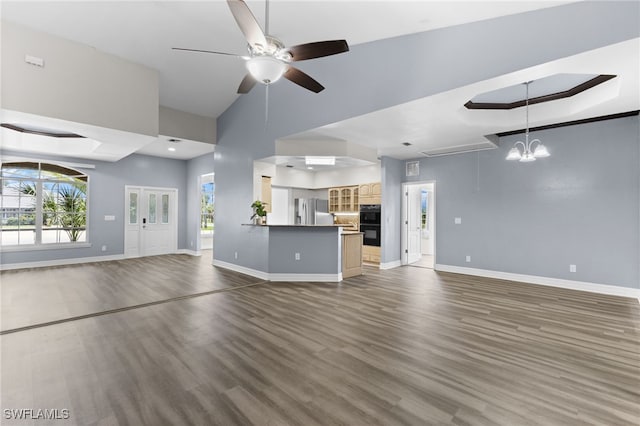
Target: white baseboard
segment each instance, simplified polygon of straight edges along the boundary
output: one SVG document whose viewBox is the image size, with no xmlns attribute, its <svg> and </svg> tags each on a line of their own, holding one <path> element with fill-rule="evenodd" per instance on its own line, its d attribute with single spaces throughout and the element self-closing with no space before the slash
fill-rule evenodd
<svg viewBox="0 0 640 426">
<path fill-rule="evenodd" d="M 0 265 L 0 270 L 9 270 L 33 268 L 43 267 L 60 266 L 78 264 L 109 261 L 120 260 L 125 259 L 124 255 L 120 254 L 119 255 L 99 256 L 76 258 L 69 258 L 53 260 L 6 264 Z"/>
<path fill-rule="evenodd" d="M 265 280 L 269 281 L 269 274 L 266 272 L 253 269 L 234 264 L 216 259 L 213 260 L 213 265 L 219 267 L 255 277 Z"/>
<path fill-rule="evenodd" d="M 304 274 L 282 273 L 269 273 L 269 281 L 296 282 L 339 282 L 343 280 L 342 273 L 332 274 Z"/>
<path fill-rule="evenodd" d="M 332 274 L 306 274 L 284 273 L 270 273 L 249 268 L 223 261 L 215 259 L 213 261 L 213 265 L 248 275 L 268 281 L 295 282 L 337 282 L 342 281 L 342 273 Z"/>
<path fill-rule="evenodd" d="M 203 254 L 199 251 L 186 249 L 180 249 L 175 252 L 177 254 L 185 254 L 198 257 L 202 255 Z"/>
<path fill-rule="evenodd" d="M 603 294 L 634 298 L 640 302 L 640 289 L 601 284 L 546 277 L 520 274 L 480 269 L 439 264 L 435 264 L 436 271 L 457 273 L 476 276 L 514 281 L 532 284 L 542 285 L 562 288 L 589 292 Z"/>
<path fill-rule="evenodd" d="M 395 268 L 401 266 L 401 262 L 400 260 L 396 260 L 396 261 L 381 263 L 380 264 L 379 269 L 384 270 Z"/>
</svg>

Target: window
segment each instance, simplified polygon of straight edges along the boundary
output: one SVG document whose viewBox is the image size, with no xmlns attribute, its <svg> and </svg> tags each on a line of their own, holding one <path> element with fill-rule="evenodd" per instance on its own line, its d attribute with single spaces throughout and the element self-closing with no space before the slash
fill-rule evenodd
<svg viewBox="0 0 640 426">
<path fill-rule="evenodd" d="M 167 194 L 163 194 L 161 198 L 162 200 L 162 224 L 168 224 L 169 222 L 169 195 Z"/>
<path fill-rule="evenodd" d="M 75 170 L 54 164 L 34 162 L 8 162 L 2 164 L 0 171 L 0 243 L 3 247 L 33 245 L 53 245 L 63 243 L 71 243 L 86 242 L 88 176 Z"/>
</svg>

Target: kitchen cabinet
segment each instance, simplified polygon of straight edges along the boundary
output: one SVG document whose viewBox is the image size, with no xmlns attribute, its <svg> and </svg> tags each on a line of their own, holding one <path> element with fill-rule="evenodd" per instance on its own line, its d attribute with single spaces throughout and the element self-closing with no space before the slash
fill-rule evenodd
<svg viewBox="0 0 640 426">
<path fill-rule="evenodd" d="M 377 246 L 372 246 L 364 245 L 362 248 L 362 261 L 369 263 L 379 264 L 381 260 L 381 248 Z"/>
<path fill-rule="evenodd" d="M 363 245 L 363 234 L 358 232 L 354 233 L 348 233 L 342 234 L 342 278 L 344 279 L 362 274 L 362 265 L 363 257 L 362 253 Z"/>
<path fill-rule="evenodd" d="M 381 204 L 381 182 L 375 182 L 373 183 L 367 183 L 359 185 L 359 204 Z"/>
<path fill-rule="evenodd" d="M 272 194 L 271 181 L 271 177 L 267 176 L 261 176 L 261 196 L 260 200 L 265 204 L 265 210 L 268 214 L 272 212 Z"/>
<path fill-rule="evenodd" d="M 328 188 L 329 210 L 330 213 L 345 212 L 359 212 L 359 186 L 348 186 L 346 187 Z"/>
</svg>

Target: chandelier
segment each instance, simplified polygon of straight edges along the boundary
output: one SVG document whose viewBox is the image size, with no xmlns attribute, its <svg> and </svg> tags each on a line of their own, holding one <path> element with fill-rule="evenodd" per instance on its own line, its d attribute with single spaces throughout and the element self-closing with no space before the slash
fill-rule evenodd
<svg viewBox="0 0 640 426">
<path fill-rule="evenodd" d="M 545 146 L 541 142 L 539 139 L 529 140 L 529 84 L 532 82 L 525 82 L 526 90 L 526 121 L 525 142 L 517 141 L 507 155 L 506 160 L 517 160 L 521 162 L 531 162 L 539 158 L 549 157 L 550 154 Z M 537 144 L 534 149 L 534 144 Z"/>
</svg>

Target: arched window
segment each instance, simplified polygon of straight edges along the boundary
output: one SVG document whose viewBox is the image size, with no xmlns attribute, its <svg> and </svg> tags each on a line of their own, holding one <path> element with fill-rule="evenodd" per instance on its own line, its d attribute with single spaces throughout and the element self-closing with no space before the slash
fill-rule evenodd
<svg viewBox="0 0 640 426">
<path fill-rule="evenodd" d="M 4 162 L 0 170 L 0 242 L 3 247 L 18 246 L 38 246 L 81 243 L 87 242 L 88 176 L 81 172 L 61 165 L 39 162 Z"/>
</svg>

